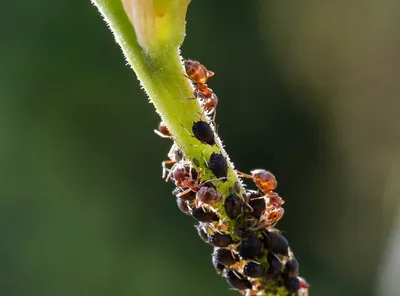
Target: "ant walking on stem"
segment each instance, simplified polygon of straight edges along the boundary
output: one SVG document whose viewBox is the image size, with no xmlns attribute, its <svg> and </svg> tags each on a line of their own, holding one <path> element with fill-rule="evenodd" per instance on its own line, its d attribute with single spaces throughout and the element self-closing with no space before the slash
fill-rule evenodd
<svg viewBox="0 0 400 296">
<path fill-rule="evenodd" d="M 199 98 L 202 102 L 202 106 L 205 111 L 211 111 L 208 113 L 213 115 L 212 119 L 215 126 L 216 111 L 216 107 L 218 103 L 218 99 L 217 97 L 210 88 L 208 88 L 206 83 L 209 77 L 214 76 L 214 72 L 206 69 L 202 64 L 197 61 L 191 60 L 185 60 L 184 64 L 186 73 L 186 77 L 193 83 L 195 89 L 193 93 L 195 97 L 195 99 Z"/>
<path fill-rule="evenodd" d="M 274 175 L 270 172 L 266 170 L 262 169 L 256 169 L 251 171 L 251 175 L 246 174 L 241 172 L 237 172 L 239 177 L 252 179 L 258 188 L 264 195 L 253 199 L 261 199 L 265 200 L 266 207 L 265 208 L 261 215 L 258 225 L 251 228 L 254 230 L 258 230 L 264 228 L 268 228 L 272 227 L 282 218 L 284 214 L 284 210 L 282 206 L 285 202 L 278 194 L 272 191 L 277 188 L 277 181 Z"/>
<path fill-rule="evenodd" d="M 191 162 L 186 161 L 182 161 L 174 164 L 166 178 L 167 182 L 171 177 L 174 181 L 176 186 L 181 188 L 186 189 L 175 196 L 179 198 L 192 191 L 196 193 L 196 199 L 195 204 L 197 209 L 204 204 L 208 204 L 210 205 L 221 200 L 222 196 L 215 188 L 212 184 L 212 182 L 221 180 L 226 178 L 220 178 L 216 179 L 208 180 L 201 182 L 202 171 L 200 169 L 197 171 L 193 168 Z"/>
</svg>

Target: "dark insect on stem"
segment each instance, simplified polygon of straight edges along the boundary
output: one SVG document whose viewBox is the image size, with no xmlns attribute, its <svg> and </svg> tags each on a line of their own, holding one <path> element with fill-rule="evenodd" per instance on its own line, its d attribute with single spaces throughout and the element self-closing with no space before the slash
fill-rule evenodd
<svg viewBox="0 0 400 296">
<path fill-rule="evenodd" d="M 284 283 L 287 290 L 291 293 L 297 293 L 299 290 L 301 286 L 300 280 L 296 277 L 292 278 L 287 278 Z"/>
<path fill-rule="evenodd" d="M 299 270 L 299 266 L 298 262 L 296 258 L 291 258 L 293 259 L 288 260 L 285 265 L 285 273 L 286 273 L 288 277 L 297 277 L 298 275 Z"/>
<path fill-rule="evenodd" d="M 251 282 L 246 279 L 242 277 L 241 278 L 238 274 L 231 270 L 228 270 L 225 276 L 225 278 L 230 286 L 231 286 L 235 289 L 241 291 L 243 291 L 252 287 Z"/>
<path fill-rule="evenodd" d="M 217 178 L 226 177 L 227 177 L 228 168 L 226 159 L 222 154 L 216 153 L 213 152 L 210 157 L 208 164 L 208 167 Z M 228 179 L 224 179 L 225 182 Z"/>
<path fill-rule="evenodd" d="M 267 256 L 267 261 L 269 266 L 268 269 L 268 273 L 272 279 L 279 280 L 281 279 L 282 271 L 282 266 L 283 266 L 281 262 L 273 253 L 269 252 Z"/>
<path fill-rule="evenodd" d="M 244 210 L 244 206 L 245 206 L 243 201 L 240 197 L 235 194 L 231 194 L 225 199 L 224 204 L 224 208 L 226 213 L 228 217 L 234 220 L 235 220 L 242 214 Z"/>
<path fill-rule="evenodd" d="M 214 133 L 210 126 L 207 122 L 201 121 L 199 121 L 194 123 L 192 127 L 192 130 L 195 137 L 197 139 L 201 142 L 209 145 L 213 145 L 215 144 Z"/>
<path fill-rule="evenodd" d="M 219 220 L 218 216 L 214 213 L 210 211 L 206 211 L 206 210 L 200 207 L 201 208 L 194 208 L 191 210 L 191 214 L 194 219 L 200 222 L 208 222 L 217 221 Z"/>
<path fill-rule="evenodd" d="M 214 256 L 212 256 L 212 263 L 215 269 L 218 274 L 222 274 L 225 269 L 225 266 L 223 264 L 219 263 L 216 257 Z"/>
<path fill-rule="evenodd" d="M 266 203 L 264 198 L 257 198 L 253 199 L 250 199 L 249 201 L 249 205 L 252 209 L 253 210 L 251 214 L 256 218 L 259 219 L 262 215 L 264 211 L 266 208 Z"/>
<path fill-rule="evenodd" d="M 195 225 L 195 227 L 197 231 L 199 236 L 204 242 L 209 243 L 208 239 L 208 235 L 201 225 Z"/>
<path fill-rule="evenodd" d="M 233 243 L 233 241 L 232 237 L 228 234 L 224 234 L 216 232 L 212 235 L 209 235 L 208 239 L 209 243 L 217 247 L 227 247 Z"/>
<path fill-rule="evenodd" d="M 214 251 L 213 256 L 214 256 L 216 261 L 221 264 L 225 266 L 230 266 L 238 262 L 240 258 L 231 251 L 227 249 L 219 248 L 215 248 Z"/>
<path fill-rule="evenodd" d="M 190 211 L 190 207 L 189 209 L 187 201 L 180 198 L 177 198 L 176 202 L 178 207 L 181 211 L 183 213 L 190 216 L 191 215 Z"/>
<path fill-rule="evenodd" d="M 275 254 L 278 255 L 288 256 L 289 254 L 289 244 L 286 238 L 279 233 L 277 232 L 269 231 L 265 231 L 267 232 L 263 232 L 264 236 L 264 247 L 266 248 Z"/>
<path fill-rule="evenodd" d="M 254 259 L 259 256 L 260 256 L 262 252 L 263 244 L 255 235 L 251 235 L 250 237 L 243 241 L 239 248 L 239 254 L 245 259 Z"/>
<path fill-rule="evenodd" d="M 265 275 L 266 271 L 260 264 L 254 262 L 250 262 L 246 264 L 243 270 L 243 274 L 249 277 L 254 278 L 262 277 Z"/>
</svg>

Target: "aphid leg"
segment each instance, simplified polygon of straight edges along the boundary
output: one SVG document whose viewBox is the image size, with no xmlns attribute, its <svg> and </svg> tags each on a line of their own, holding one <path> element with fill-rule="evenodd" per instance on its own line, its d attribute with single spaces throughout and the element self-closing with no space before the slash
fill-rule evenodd
<svg viewBox="0 0 400 296">
<path fill-rule="evenodd" d="M 248 203 L 245 203 L 248 208 L 253 212 L 254 212 L 253 206 L 252 208 Z"/>
<path fill-rule="evenodd" d="M 241 279 L 240 275 L 234 270 L 232 270 L 235 275 L 237 278 Z"/>
<path fill-rule="evenodd" d="M 202 202 L 197 199 L 195 201 L 195 207 L 198 208 L 202 206 L 203 204 L 203 202 Z"/>
</svg>

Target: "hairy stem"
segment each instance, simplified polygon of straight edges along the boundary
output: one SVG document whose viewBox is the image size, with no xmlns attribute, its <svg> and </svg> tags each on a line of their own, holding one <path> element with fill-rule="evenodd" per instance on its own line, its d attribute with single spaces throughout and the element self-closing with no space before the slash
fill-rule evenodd
<svg viewBox="0 0 400 296">
<path fill-rule="evenodd" d="M 193 137 L 192 129 L 193 123 L 201 120 L 210 123 L 209 119 L 204 113 L 198 100 L 188 100 L 193 97 L 193 90 L 188 79 L 184 75 L 184 70 L 179 52 L 179 46 L 166 46 L 158 50 L 145 49 L 140 46 L 135 30 L 120 0 L 92 0 L 96 5 L 110 27 L 127 60 L 133 69 L 148 95 L 150 100 L 174 137 L 175 142 L 188 160 L 193 160 L 204 173 L 204 179 L 210 179 L 215 178 L 206 167 L 206 162 L 212 153 L 221 153 L 227 158 L 228 168 L 227 182 L 217 182 L 217 188 L 222 194 L 227 194 L 239 180 L 218 136 L 215 133 L 216 145 L 200 144 L 198 140 Z"/>
<path fill-rule="evenodd" d="M 227 180 L 212 181 L 223 198 L 212 205 L 214 214 L 218 216 L 214 224 L 204 220 L 198 225 L 204 234 L 199 233 L 205 241 L 216 247 L 213 251 L 230 250 L 236 257 L 237 267 L 225 266 L 219 271 L 235 289 L 242 291 L 242 295 L 287 296 L 290 290 L 299 290 L 300 281 L 297 277 L 298 271 L 296 266 L 291 272 L 284 264 L 294 258 L 286 240 L 276 229 L 272 229 L 272 224 L 265 230 L 259 214 L 256 218 L 256 211 L 248 204 L 244 207 L 249 191 L 245 194 L 241 183 L 225 151 L 219 138 L 214 130 L 215 145 L 204 144 L 194 137 L 192 127 L 195 122 L 204 121 L 211 125 L 198 100 L 193 100 L 193 91 L 190 81 L 184 76 L 185 70 L 178 50 L 184 36 L 184 18 L 189 0 L 91 0 L 98 8 L 111 28 L 116 40 L 162 119 L 173 136 L 175 143 L 183 153 L 185 159 L 199 171 L 201 170 L 201 180 L 215 180 L 215 176 L 208 167 L 208 162 L 213 153 L 222 154 L 226 159 L 228 169 Z M 272 188 L 262 198 L 256 191 L 257 199 L 265 202 L 261 212 L 266 212 L 270 220 L 269 211 L 283 210 L 266 198 Z M 255 263 L 261 272 L 257 274 L 245 274 L 244 265 Z M 307 287 L 303 293 L 297 295 L 307 295 Z M 275 222 L 281 218 L 276 216 Z M 261 227 L 253 227 L 261 223 Z M 238 195 L 229 195 L 234 192 Z"/>
</svg>

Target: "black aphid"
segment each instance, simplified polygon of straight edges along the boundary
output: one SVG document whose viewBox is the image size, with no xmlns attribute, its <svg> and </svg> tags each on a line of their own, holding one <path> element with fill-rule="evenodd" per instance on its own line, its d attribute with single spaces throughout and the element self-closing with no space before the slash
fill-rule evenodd
<svg viewBox="0 0 400 296">
<path fill-rule="evenodd" d="M 208 222 L 217 221 L 219 220 L 218 216 L 214 213 L 210 211 L 206 211 L 202 208 L 201 207 L 199 208 L 193 208 L 191 212 L 193 218 L 200 222 Z"/>
<path fill-rule="evenodd" d="M 259 256 L 261 255 L 263 244 L 255 235 L 251 235 L 250 237 L 243 241 L 239 248 L 239 254 L 245 259 L 254 259 Z"/>
<path fill-rule="evenodd" d="M 185 214 L 190 216 L 190 210 L 187 204 L 187 201 L 180 198 L 177 198 L 177 202 L 176 200 L 179 209 Z"/>
<path fill-rule="evenodd" d="M 268 232 L 264 232 L 264 244 L 265 248 L 278 255 L 281 255 L 288 256 L 289 248 L 289 244 L 286 238 L 281 235 L 280 233 L 267 231 Z"/>
<path fill-rule="evenodd" d="M 298 261 L 294 258 L 289 260 L 288 260 L 285 265 L 285 273 L 287 277 L 297 277 L 299 270 L 299 266 Z"/>
<path fill-rule="evenodd" d="M 207 122 L 202 121 L 198 121 L 193 124 L 192 129 L 194 136 L 201 142 L 206 144 L 213 145 L 215 144 L 214 134 L 210 126 Z"/>
<path fill-rule="evenodd" d="M 231 286 L 235 289 L 240 290 L 238 291 L 243 291 L 252 287 L 251 283 L 248 280 L 241 277 L 239 278 L 237 274 L 236 274 L 231 270 L 230 270 L 226 273 L 225 277 L 230 286 Z"/>
<path fill-rule="evenodd" d="M 215 269 L 218 274 L 222 274 L 222 273 L 225 268 L 225 266 L 219 263 L 217 259 L 216 260 L 215 256 L 212 256 L 212 263 Z"/>
<path fill-rule="evenodd" d="M 284 283 L 287 290 L 291 293 L 297 293 L 300 288 L 300 280 L 296 277 L 292 278 L 287 278 Z"/>
<path fill-rule="evenodd" d="M 224 208 L 226 213 L 228 217 L 234 220 L 238 218 L 239 215 L 243 213 L 244 209 L 244 203 L 242 199 L 238 196 L 235 194 L 231 194 L 225 199 L 224 204 Z"/>
<path fill-rule="evenodd" d="M 273 254 L 270 251 L 267 256 L 267 261 L 269 266 L 268 268 L 268 272 L 271 277 L 272 278 L 276 279 L 280 279 L 281 278 L 282 268 L 283 266 L 279 259 Z"/>
<path fill-rule="evenodd" d="M 259 219 L 266 208 L 266 203 L 264 198 L 255 198 L 251 199 L 250 199 L 248 203 L 253 210 L 251 213 L 255 218 Z"/>
<path fill-rule="evenodd" d="M 233 241 L 232 237 L 228 234 L 222 234 L 217 232 L 212 235 L 209 235 L 208 238 L 208 242 L 213 245 L 217 247 L 227 247 L 233 243 Z"/>
<path fill-rule="evenodd" d="M 259 264 L 254 262 L 250 262 L 245 265 L 243 270 L 243 274 L 249 277 L 254 278 L 262 277 L 264 276 L 266 272 L 264 268 Z"/>
<path fill-rule="evenodd" d="M 219 248 L 215 248 L 214 251 L 213 256 L 217 262 L 225 266 L 229 266 L 234 264 L 239 261 L 239 257 L 231 251 L 227 249 Z"/>
<path fill-rule="evenodd" d="M 226 179 L 222 179 L 223 182 L 227 181 L 226 177 L 227 177 L 228 168 L 227 164 L 226 159 L 222 154 L 216 153 L 213 152 L 210 157 L 208 164 L 208 167 L 217 178 L 224 178 Z"/>
<path fill-rule="evenodd" d="M 208 235 L 200 225 L 195 225 L 195 227 L 197 231 L 199 236 L 204 242 L 209 243 L 208 240 Z"/>
</svg>

